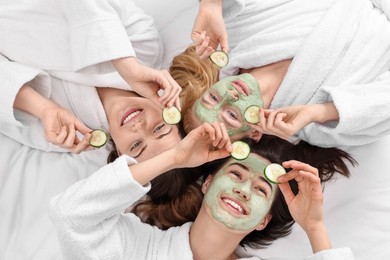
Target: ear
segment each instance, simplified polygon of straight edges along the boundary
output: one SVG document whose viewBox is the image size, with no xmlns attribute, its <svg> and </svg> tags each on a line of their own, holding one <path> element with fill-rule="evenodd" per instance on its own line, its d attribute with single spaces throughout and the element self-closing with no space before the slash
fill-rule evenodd
<svg viewBox="0 0 390 260">
<path fill-rule="evenodd" d="M 271 214 L 267 214 L 264 218 L 262 222 L 257 226 L 256 230 L 259 231 L 264 229 L 268 224 L 271 220 L 272 219 L 272 215 Z"/>
<path fill-rule="evenodd" d="M 209 174 L 202 185 L 201 191 L 202 189 L 203 194 L 205 194 L 213 178 L 213 175 Z"/>
<path fill-rule="evenodd" d="M 254 142 L 258 142 L 260 139 L 262 135 L 262 131 L 261 127 L 256 124 L 250 124 L 251 128 L 252 129 L 248 130 L 248 134 L 249 138 L 251 138 Z"/>
</svg>

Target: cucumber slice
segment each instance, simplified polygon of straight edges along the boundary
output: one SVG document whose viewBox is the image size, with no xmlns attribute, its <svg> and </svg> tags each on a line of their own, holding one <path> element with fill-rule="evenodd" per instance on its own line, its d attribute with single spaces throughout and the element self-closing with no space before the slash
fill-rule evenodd
<svg viewBox="0 0 390 260">
<path fill-rule="evenodd" d="M 232 143 L 232 151 L 231 156 L 236 159 L 239 160 L 243 160 L 247 158 L 248 157 L 250 153 L 250 149 L 249 145 L 245 142 L 241 141 L 236 141 Z"/>
<path fill-rule="evenodd" d="M 251 105 L 245 110 L 244 117 L 246 121 L 252 124 L 257 124 L 259 121 L 259 113 L 260 107 L 256 105 Z"/>
<path fill-rule="evenodd" d="M 267 180 L 275 184 L 278 184 L 279 182 L 277 180 L 278 177 L 284 174 L 286 174 L 286 170 L 279 164 L 275 163 L 270 163 L 272 164 L 267 165 L 264 170 L 264 175 Z"/>
<path fill-rule="evenodd" d="M 163 120 L 168 124 L 169 124 L 173 125 L 179 123 L 181 119 L 181 113 L 178 108 L 177 108 L 173 106 L 169 108 L 167 107 L 164 108 L 162 114 Z"/>
<path fill-rule="evenodd" d="M 217 66 L 222 67 L 226 66 L 227 65 L 229 60 L 228 56 L 225 52 L 221 51 L 215 51 L 211 53 L 210 56 L 211 61 L 217 65 Z"/>
<path fill-rule="evenodd" d="M 102 130 L 100 129 L 96 129 L 91 132 L 91 138 L 89 142 L 90 145 L 96 148 L 99 148 L 105 145 L 108 139 L 108 137 L 106 133 Z"/>
</svg>

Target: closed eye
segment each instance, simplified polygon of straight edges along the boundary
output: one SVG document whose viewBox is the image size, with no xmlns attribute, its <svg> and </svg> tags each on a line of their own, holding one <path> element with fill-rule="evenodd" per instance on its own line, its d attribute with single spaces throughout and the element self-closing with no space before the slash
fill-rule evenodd
<svg viewBox="0 0 390 260">
<path fill-rule="evenodd" d="M 263 194 L 267 197 L 268 195 L 268 190 L 264 187 L 260 186 L 256 186 L 255 189 L 258 193 Z"/>
<path fill-rule="evenodd" d="M 233 170 L 231 170 L 230 173 L 233 177 L 234 178 L 240 180 L 242 180 L 242 174 L 240 172 Z"/>
</svg>

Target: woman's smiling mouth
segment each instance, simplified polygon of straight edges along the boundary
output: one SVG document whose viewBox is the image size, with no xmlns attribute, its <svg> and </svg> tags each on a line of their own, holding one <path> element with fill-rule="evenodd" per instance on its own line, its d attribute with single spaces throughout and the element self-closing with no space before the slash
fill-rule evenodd
<svg viewBox="0 0 390 260">
<path fill-rule="evenodd" d="M 141 109 L 132 109 L 128 111 L 127 111 L 122 118 L 121 125 L 122 126 L 129 122 L 133 119 L 137 117 L 143 110 Z"/>
<path fill-rule="evenodd" d="M 248 215 L 248 209 L 239 201 L 232 198 L 226 197 L 221 197 L 221 199 L 223 206 L 229 210 L 229 212 L 233 213 L 233 215 L 238 216 Z"/>
<path fill-rule="evenodd" d="M 249 96 L 250 92 L 247 86 L 244 81 L 238 80 L 234 80 L 236 81 L 231 82 L 231 84 L 238 92 L 247 96 Z"/>
</svg>

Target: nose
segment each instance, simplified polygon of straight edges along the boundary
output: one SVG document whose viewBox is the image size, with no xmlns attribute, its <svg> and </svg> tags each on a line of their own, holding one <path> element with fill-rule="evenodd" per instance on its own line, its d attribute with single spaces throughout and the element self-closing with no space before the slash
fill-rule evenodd
<svg viewBox="0 0 390 260">
<path fill-rule="evenodd" d="M 233 192 L 241 197 L 245 200 L 248 201 L 250 198 L 250 193 L 246 191 L 243 190 L 245 189 L 233 188 Z"/>
<path fill-rule="evenodd" d="M 229 101 L 237 101 L 239 98 L 239 94 L 236 90 L 232 89 L 230 90 L 228 90 L 228 97 Z"/>
<path fill-rule="evenodd" d="M 137 120 L 133 122 L 132 129 L 132 130 L 136 130 L 144 128 L 145 123 L 144 120 L 140 119 L 137 119 Z"/>
</svg>

